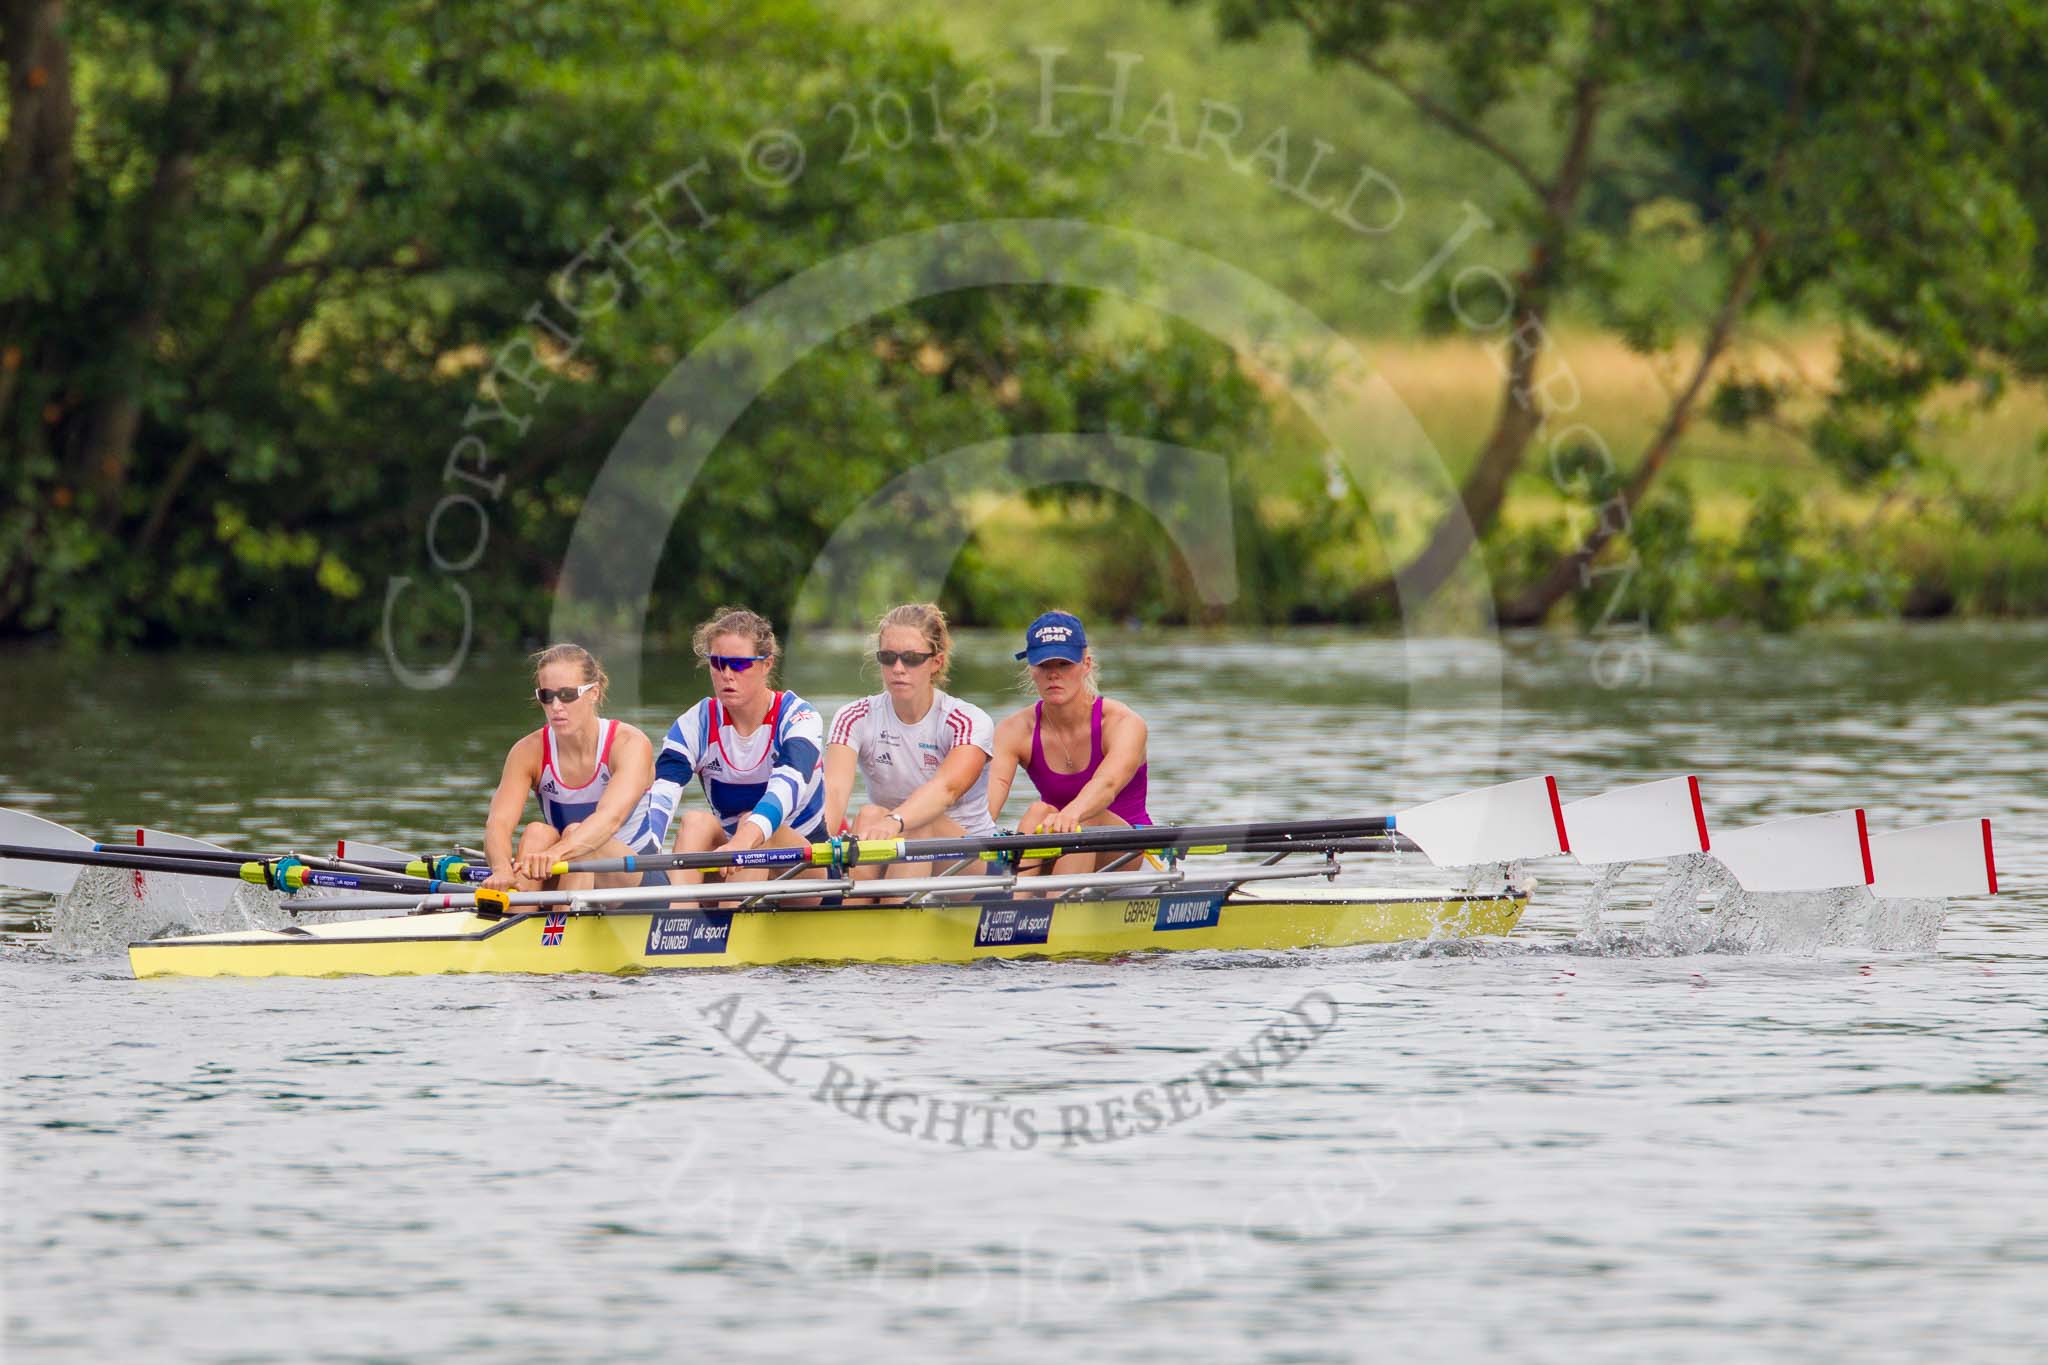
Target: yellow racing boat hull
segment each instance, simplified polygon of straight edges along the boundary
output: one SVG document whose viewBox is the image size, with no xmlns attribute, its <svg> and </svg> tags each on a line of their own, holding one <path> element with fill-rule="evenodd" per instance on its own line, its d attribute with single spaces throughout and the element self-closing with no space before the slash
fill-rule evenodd
<svg viewBox="0 0 2048 1365">
<path fill-rule="evenodd" d="M 465 910 L 315 925 L 276 931 L 235 931 L 158 939 L 130 945 L 135 977 L 419 975 L 453 973 L 599 973 L 811 963 L 965 963 L 987 958 L 1090 957 L 1172 950 L 1275 950 L 1498 935 L 1511 933 L 1526 905 L 1525 892 L 1475 895 L 1329 888 L 1272 895 L 1188 893 L 1129 898 L 1058 900 L 1011 898 L 960 904 L 858 908 L 531 912 L 492 919 Z"/>
</svg>

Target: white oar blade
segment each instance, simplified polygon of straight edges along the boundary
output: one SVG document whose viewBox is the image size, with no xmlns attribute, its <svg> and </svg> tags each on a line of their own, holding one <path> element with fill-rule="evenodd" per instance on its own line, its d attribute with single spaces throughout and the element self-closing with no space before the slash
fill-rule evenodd
<svg viewBox="0 0 2048 1365">
<path fill-rule="evenodd" d="M 1873 835 L 1869 841 L 1874 874 L 1871 890 L 1877 897 L 1908 898 L 1946 898 L 1952 896 L 1997 894 L 1997 883 L 1990 819 L 1971 819 Z"/>
<path fill-rule="evenodd" d="M 1697 778 L 1686 775 L 1613 790 L 1565 804 L 1561 812 L 1571 852 L 1583 866 L 1658 859 L 1710 850 L 1710 840 Z"/>
<path fill-rule="evenodd" d="M 414 856 L 397 850 L 363 841 L 345 839 L 337 841 L 335 858 L 346 861 L 408 861 Z"/>
<path fill-rule="evenodd" d="M 68 828 L 21 811 L 0 809 L 0 844 L 68 851 L 91 850 L 94 841 Z M 60 895 L 70 892 L 81 868 L 76 864 L 8 859 L 0 859 L 0 885 Z"/>
<path fill-rule="evenodd" d="M 1712 855 L 1725 865 L 1744 889 L 1753 892 L 1799 892 L 1867 885 L 1872 875 L 1865 815 L 1860 809 L 1778 820 L 1717 835 Z"/>
<path fill-rule="evenodd" d="M 1545 775 L 1452 796 L 1397 813 L 1394 829 L 1417 844 L 1435 866 L 1453 867 L 1547 857 L 1569 850 L 1554 778 Z"/>
</svg>

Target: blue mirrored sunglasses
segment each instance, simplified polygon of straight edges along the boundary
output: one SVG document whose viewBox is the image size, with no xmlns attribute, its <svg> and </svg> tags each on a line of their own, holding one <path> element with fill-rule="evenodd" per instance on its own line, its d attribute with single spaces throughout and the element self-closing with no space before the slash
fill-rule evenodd
<svg viewBox="0 0 2048 1365">
<path fill-rule="evenodd" d="M 709 655 L 704 659 L 710 669 L 733 672 L 744 672 L 756 663 L 765 661 L 768 656 L 729 656 Z"/>
</svg>

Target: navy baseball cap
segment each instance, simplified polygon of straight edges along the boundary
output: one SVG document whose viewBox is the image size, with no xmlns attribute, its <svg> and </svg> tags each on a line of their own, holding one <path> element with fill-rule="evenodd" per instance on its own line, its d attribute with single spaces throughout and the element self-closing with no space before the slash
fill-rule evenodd
<svg viewBox="0 0 2048 1365">
<path fill-rule="evenodd" d="M 1036 618 L 1026 630 L 1026 649 L 1013 656 L 1034 666 L 1056 658 L 1077 663 L 1082 662 L 1087 646 L 1084 628 L 1078 617 L 1066 612 L 1049 611 Z"/>
</svg>

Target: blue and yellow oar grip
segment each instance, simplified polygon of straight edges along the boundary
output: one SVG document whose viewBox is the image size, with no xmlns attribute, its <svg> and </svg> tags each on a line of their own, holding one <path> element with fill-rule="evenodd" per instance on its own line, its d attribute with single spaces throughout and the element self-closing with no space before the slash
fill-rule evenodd
<svg viewBox="0 0 2048 1365">
<path fill-rule="evenodd" d="M 291 893 L 307 886 L 308 870 L 296 857 L 287 856 L 270 862 L 256 861 L 243 863 L 239 870 L 240 879 L 272 890 Z"/>
<path fill-rule="evenodd" d="M 470 865 L 467 861 L 451 855 L 445 855 L 428 860 L 416 859 L 406 864 L 404 871 L 406 875 L 444 882 L 462 882 L 467 880 Z M 558 864 L 553 872 L 557 875 L 564 869 Z"/>
</svg>

